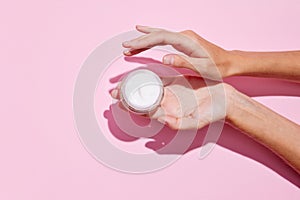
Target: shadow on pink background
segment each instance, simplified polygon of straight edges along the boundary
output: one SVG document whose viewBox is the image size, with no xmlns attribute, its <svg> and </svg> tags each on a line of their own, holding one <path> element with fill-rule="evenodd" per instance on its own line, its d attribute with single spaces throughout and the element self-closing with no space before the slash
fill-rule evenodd
<svg viewBox="0 0 300 200">
<path fill-rule="evenodd" d="M 128 127 L 124 130 L 132 130 L 129 134 L 120 129 L 113 116 L 120 115 L 127 111 L 121 110 L 119 103 L 114 103 L 103 114 L 107 121 L 109 129 L 113 136 L 122 141 L 131 142 L 139 139 L 139 137 L 133 137 L 136 136 L 145 137 L 154 139 L 154 141 L 150 141 L 145 144 L 146 147 L 155 151 L 159 154 L 179 154 L 183 155 L 190 151 L 199 147 L 202 145 L 207 132 L 207 126 L 197 132 L 196 136 L 193 140 L 192 144 L 187 145 L 186 141 L 189 136 L 189 131 L 187 131 L 175 139 L 175 135 L 178 134 L 177 131 L 171 129 L 166 126 L 155 135 L 150 137 L 147 137 L 148 133 L 141 133 L 139 129 L 134 130 L 129 126 L 132 126 L 128 118 L 122 117 L 121 127 Z M 298 187 L 300 187 L 300 175 L 296 172 L 282 160 L 270 150 L 231 126 L 225 124 L 225 125 L 217 144 L 232 151 L 259 162 L 277 173 Z M 246 77 L 233 77 L 227 78 L 224 81 L 232 85 L 240 91 L 252 97 L 265 96 L 300 96 L 300 84 L 296 83 L 273 79 Z M 124 59 L 128 62 L 134 62 L 145 65 L 150 64 L 150 69 L 154 70 L 150 63 L 154 63 L 161 64 L 161 62 L 151 58 L 135 56 L 136 57 L 125 57 Z M 147 126 L 150 122 L 148 118 L 130 113 L 130 115 L 132 120 L 139 126 Z M 112 83 L 118 82 L 124 74 L 110 79 Z M 210 143 L 214 141 L 206 141 Z"/>
<path fill-rule="evenodd" d="M 192 150 L 180 158 L 176 163 L 165 169 L 152 174 L 136 175 L 119 173 L 102 165 L 90 156 L 80 141 L 73 119 L 72 100 L 75 81 L 81 66 L 93 49 L 113 36 L 123 32 L 132 30 L 136 24 L 155 26 L 177 31 L 192 29 L 203 37 L 228 50 L 234 49 L 254 51 L 272 51 L 295 50 L 300 48 L 299 0 L 254 0 L 250 1 L 232 0 L 223 1 L 219 0 L 150 1 L 140 0 L 88 0 L 84 1 L 58 0 L 45 1 L 31 0 L 1 1 L 0 12 L 0 64 L 1 68 L 0 79 L 1 102 L 0 107 L 1 117 L 0 136 L 0 200 L 52 200 L 69 199 L 78 200 L 87 199 L 91 200 L 108 199 L 143 199 L 147 200 L 164 199 L 192 199 L 207 200 L 230 199 L 283 199 L 296 200 L 300 199 L 299 178 L 272 153 L 230 127 L 226 127 L 221 136 L 219 143 L 208 157 L 203 160 L 197 160 L 197 150 Z M 282 81 L 259 79 L 244 77 L 236 77 L 225 80 L 296 123 L 300 123 L 300 102 L 298 85 Z M 159 145 L 149 143 L 148 146 L 154 148 Z M 199 144 L 194 143 L 192 149 Z M 171 132 L 167 139 L 172 137 Z"/>
</svg>

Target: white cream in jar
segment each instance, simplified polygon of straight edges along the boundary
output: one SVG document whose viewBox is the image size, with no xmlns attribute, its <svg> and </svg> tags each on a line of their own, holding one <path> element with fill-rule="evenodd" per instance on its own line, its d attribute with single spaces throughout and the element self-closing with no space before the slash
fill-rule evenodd
<svg viewBox="0 0 300 200">
<path fill-rule="evenodd" d="M 148 113 L 156 109 L 159 105 L 163 95 L 163 85 L 161 80 L 158 75 L 151 71 L 146 69 L 139 69 L 129 73 L 122 81 L 121 86 L 121 100 L 124 106 L 128 109 L 138 114 L 143 114 Z"/>
</svg>

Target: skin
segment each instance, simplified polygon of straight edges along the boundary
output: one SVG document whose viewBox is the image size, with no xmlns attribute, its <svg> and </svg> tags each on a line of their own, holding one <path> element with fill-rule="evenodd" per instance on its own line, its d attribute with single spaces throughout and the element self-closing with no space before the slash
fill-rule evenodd
<svg viewBox="0 0 300 200">
<path fill-rule="evenodd" d="M 145 35 L 123 43 L 125 48 L 124 55 L 131 56 L 158 45 L 171 45 L 176 49 L 186 55 L 169 54 L 164 56 L 163 63 L 175 67 L 182 67 L 191 69 L 198 73 L 204 78 L 216 81 L 206 86 L 201 78 L 197 77 L 180 77 L 188 80 L 190 86 L 184 85 L 182 80 L 176 77 L 164 87 L 164 96 L 160 106 L 156 111 L 148 116 L 158 120 L 174 129 L 199 129 L 211 123 L 225 118 L 228 123 L 269 148 L 300 173 L 300 126 L 266 107 L 238 91 L 231 86 L 220 81 L 224 77 L 239 75 L 280 78 L 300 82 L 300 51 L 278 52 L 256 52 L 228 51 L 217 46 L 209 42 L 192 31 L 173 32 L 161 29 L 142 26 L 137 26 L 136 29 Z M 119 91 L 117 87 L 111 93 L 112 97 L 119 98 Z M 212 102 L 211 96 L 215 96 L 220 101 Z"/>
</svg>

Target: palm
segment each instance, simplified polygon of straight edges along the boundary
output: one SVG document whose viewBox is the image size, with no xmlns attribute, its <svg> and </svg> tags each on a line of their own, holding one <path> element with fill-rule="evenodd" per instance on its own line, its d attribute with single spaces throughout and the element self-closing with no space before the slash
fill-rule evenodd
<svg viewBox="0 0 300 200">
<path fill-rule="evenodd" d="M 169 124 L 172 128 L 177 129 L 186 129 L 201 128 L 206 125 L 217 120 L 222 119 L 225 115 L 224 113 L 225 109 L 219 109 L 215 113 L 213 109 L 214 105 L 213 106 L 212 96 L 216 93 L 221 95 L 223 87 L 219 87 L 219 84 L 213 84 L 207 87 L 203 79 L 199 77 L 175 77 L 172 82 L 165 86 L 163 99 L 161 103 L 161 108 L 157 112 L 152 115 L 153 118 L 156 118 Z"/>
</svg>

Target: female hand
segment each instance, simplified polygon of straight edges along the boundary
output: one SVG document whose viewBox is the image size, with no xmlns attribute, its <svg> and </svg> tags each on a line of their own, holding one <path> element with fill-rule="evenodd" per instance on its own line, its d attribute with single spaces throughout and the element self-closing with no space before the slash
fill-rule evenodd
<svg viewBox="0 0 300 200">
<path fill-rule="evenodd" d="M 150 116 L 168 124 L 171 128 L 178 129 L 188 129 L 201 128 L 206 125 L 215 121 L 225 118 L 233 126 L 244 132 L 248 135 L 269 148 L 283 159 L 300 174 L 300 125 L 293 122 L 276 113 L 268 108 L 236 90 L 232 87 L 224 83 L 219 83 L 211 84 L 205 87 L 185 87 L 179 84 L 174 83 L 165 87 L 165 93 L 159 109 L 154 114 Z M 130 56 L 157 45 L 171 45 L 177 50 L 187 55 L 185 56 L 172 54 L 164 56 L 163 63 L 178 67 L 183 67 L 191 69 L 199 73 L 202 77 L 220 81 L 222 77 L 234 75 L 245 75 L 281 78 L 296 81 L 300 81 L 300 51 L 274 52 L 253 52 L 233 51 L 229 52 L 205 40 L 192 31 L 172 32 L 160 29 L 141 26 L 137 26 L 138 31 L 145 33 L 143 36 L 123 43 L 124 48 L 130 48 L 124 52 L 125 55 Z"/>
<path fill-rule="evenodd" d="M 162 80 L 165 84 L 164 91 L 164 95 L 159 108 L 154 112 L 149 114 L 150 117 L 168 125 L 170 127 L 174 129 L 199 129 L 211 123 L 222 119 L 226 117 L 226 106 L 228 106 L 225 97 L 225 93 L 229 91 L 231 87 L 223 83 L 214 83 L 209 86 L 206 86 L 203 79 L 199 77 L 189 76 L 181 76 L 177 77 L 161 77 Z M 119 87 L 111 91 L 112 97 L 119 99 Z"/>
<path fill-rule="evenodd" d="M 173 32 L 162 29 L 143 26 L 136 26 L 137 30 L 145 34 L 145 35 L 123 43 L 123 46 L 128 49 L 123 52 L 127 56 L 131 56 L 158 45 L 171 45 L 177 50 L 185 54 L 186 55 L 173 54 L 169 54 L 164 56 L 163 61 L 164 64 L 171 65 L 177 67 L 182 67 L 191 69 L 199 73 L 202 77 L 217 80 L 221 80 L 222 76 L 223 77 L 229 76 L 230 60 L 230 56 L 229 52 L 209 42 L 198 35 L 194 32 L 190 30 L 179 32 Z"/>
</svg>

